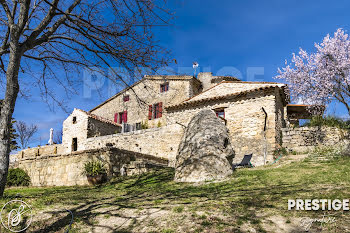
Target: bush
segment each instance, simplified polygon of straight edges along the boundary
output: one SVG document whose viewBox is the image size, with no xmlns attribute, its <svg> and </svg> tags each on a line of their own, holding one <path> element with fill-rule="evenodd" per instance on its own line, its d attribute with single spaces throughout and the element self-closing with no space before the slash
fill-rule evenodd
<svg viewBox="0 0 350 233">
<path fill-rule="evenodd" d="M 141 125 L 141 129 L 148 129 L 149 127 L 147 119 L 144 123 L 142 120 Z"/>
<path fill-rule="evenodd" d="M 22 169 L 18 168 L 14 168 L 16 169 L 9 169 L 7 179 L 7 185 L 10 186 L 29 186 L 30 184 L 30 178 L 28 174 Z"/>
<path fill-rule="evenodd" d="M 286 148 L 282 147 L 280 148 L 278 148 L 274 150 L 273 155 L 274 160 L 275 160 L 281 156 L 281 155 L 284 156 L 288 154 L 288 152 Z"/>
<path fill-rule="evenodd" d="M 333 116 L 328 116 L 324 117 L 320 116 L 315 116 L 309 121 L 311 122 L 306 123 L 305 126 L 316 127 L 314 126 L 321 127 L 321 126 L 336 127 L 342 129 L 350 129 L 350 123 L 349 121 L 345 121 L 337 117 Z"/>
<path fill-rule="evenodd" d="M 89 176 L 95 176 L 101 174 L 106 174 L 106 170 L 103 163 L 100 161 L 90 161 L 84 164 L 84 169 L 83 174 Z"/>
</svg>

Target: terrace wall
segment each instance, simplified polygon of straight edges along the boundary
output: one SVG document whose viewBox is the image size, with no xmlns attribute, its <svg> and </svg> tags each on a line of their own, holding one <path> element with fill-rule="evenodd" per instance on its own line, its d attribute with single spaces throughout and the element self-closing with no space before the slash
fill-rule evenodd
<svg viewBox="0 0 350 233">
<path fill-rule="evenodd" d="M 282 142 L 283 140 L 282 146 L 290 150 L 298 152 L 306 152 L 314 149 L 315 147 L 323 145 L 324 146 L 329 146 L 334 145 L 343 141 L 346 141 L 350 139 L 350 135 L 348 130 L 343 130 L 338 128 L 332 127 L 302 127 L 298 128 L 282 128 Z"/>
</svg>

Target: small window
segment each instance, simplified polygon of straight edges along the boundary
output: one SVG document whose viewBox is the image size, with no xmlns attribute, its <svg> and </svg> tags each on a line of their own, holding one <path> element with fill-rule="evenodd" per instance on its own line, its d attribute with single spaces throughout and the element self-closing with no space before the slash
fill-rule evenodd
<svg viewBox="0 0 350 233">
<path fill-rule="evenodd" d="M 77 138 L 73 138 L 72 141 L 72 151 L 77 151 L 78 145 Z"/>
<path fill-rule="evenodd" d="M 125 102 L 129 101 L 130 97 L 129 99 L 129 95 L 125 95 L 123 98 L 124 103 Z"/>
<path fill-rule="evenodd" d="M 72 120 L 73 124 L 75 124 L 77 123 L 77 117 L 75 115 L 73 118 L 73 122 Z"/>
<path fill-rule="evenodd" d="M 219 109 L 221 110 L 215 110 L 216 116 L 220 118 L 225 119 L 225 113 L 224 109 Z"/>
<path fill-rule="evenodd" d="M 167 92 L 169 89 L 169 83 L 163 83 L 165 84 L 161 84 L 160 87 L 160 92 L 162 93 L 163 92 Z"/>
</svg>

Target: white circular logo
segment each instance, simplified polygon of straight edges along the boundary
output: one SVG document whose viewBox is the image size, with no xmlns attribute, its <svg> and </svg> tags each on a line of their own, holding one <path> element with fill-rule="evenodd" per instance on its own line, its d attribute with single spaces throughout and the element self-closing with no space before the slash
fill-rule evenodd
<svg viewBox="0 0 350 233">
<path fill-rule="evenodd" d="M 2 207 L 0 215 L 2 225 L 7 229 L 12 232 L 21 232 L 26 230 L 30 225 L 32 221 L 32 212 L 31 208 L 28 204 L 23 201 L 19 200 L 13 200 L 8 202 Z"/>
</svg>

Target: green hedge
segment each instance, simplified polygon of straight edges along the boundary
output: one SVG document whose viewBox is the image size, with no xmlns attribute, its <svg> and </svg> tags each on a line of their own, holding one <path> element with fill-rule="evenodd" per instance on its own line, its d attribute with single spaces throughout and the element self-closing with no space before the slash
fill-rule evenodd
<svg viewBox="0 0 350 233">
<path fill-rule="evenodd" d="M 317 126 L 321 126 L 336 127 L 342 129 L 350 129 L 350 122 L 334 116 L 328 116 L 324 117 L 320 116 L 314 116 L 310 121 L 303 126 L 309 126 L 313 127 Z"/>
<path fill-rule="evenodd" d="M 30 178 L 28 174 L 22 169 L 18 168 L 14 168 L 16 169 L 9 169 L 7 179 L 7 185 L 10 186 L 29 186 L 30 184 Z"/>
</svg>

